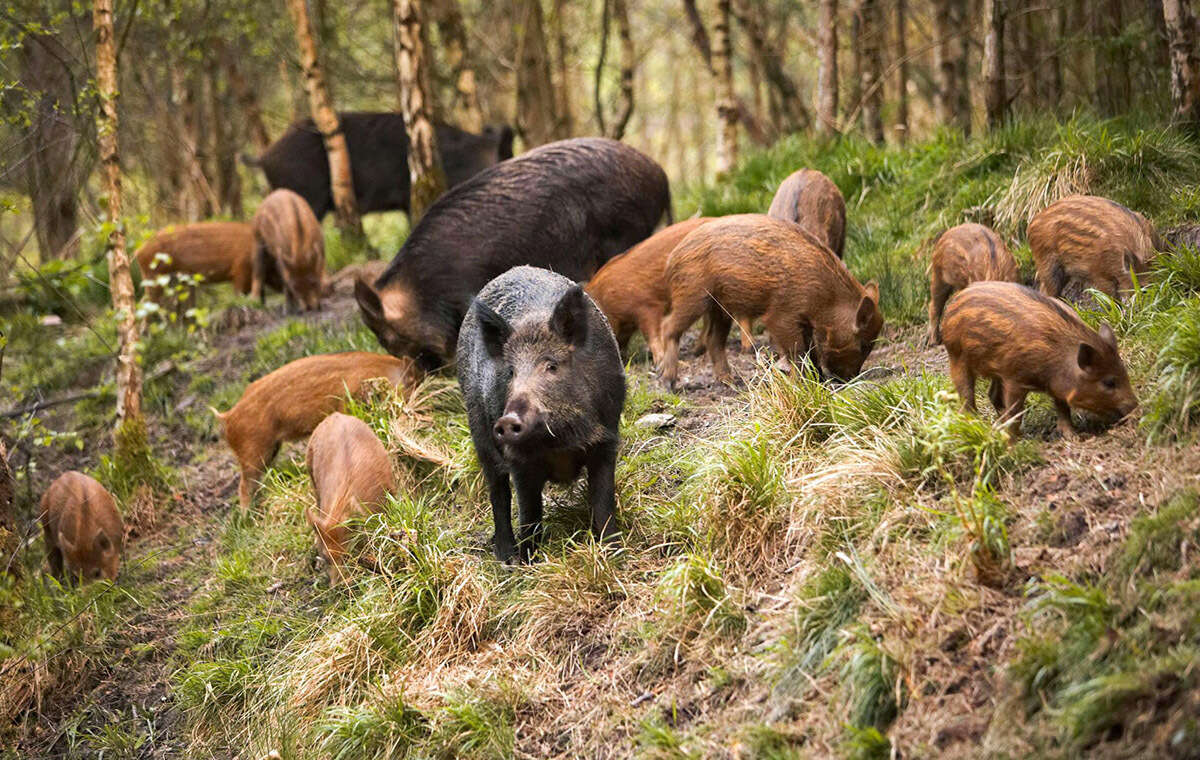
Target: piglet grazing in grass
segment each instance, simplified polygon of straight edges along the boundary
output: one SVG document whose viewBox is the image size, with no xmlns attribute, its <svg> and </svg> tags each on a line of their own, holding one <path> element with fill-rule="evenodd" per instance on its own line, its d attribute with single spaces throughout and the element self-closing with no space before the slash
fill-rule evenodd
<svg viewBox="0 0 1200 760">
<path fill-rule="evenodd" d="M 1028 392 L 1037 391 L 1052 396 L 1058 415 L 1058 430 L 1067 438 L 1075 432 L 1070 408 L 1078 408 L 1111 420 L 1123 419 L 1138 406 L 1112 330 L 1103 324 L 1098 332 L 1088 327 L 1068 305 L 1023 286 L 1004 282 L 976 282 L 955 295 L 947 305 L 942 322 L 942 338 L 949 355 L 951 377 L 968 411 L 975 411 L 975 379 L 990 379 L 989 398 L 1014 439 L 1019 435 L 1019 422 Z"/>
<path fill-rule="evenodd" d="M 320 224 L 307 202 L 299 194 L 287 189 L 278 189 L 269 194 L 258 207 L 253 220 L 255 245 L 251 296 L 261 299 L 265 280 L 270 269 L 276 269 L 282 281 L 289 310 L 296 312 L 302 307 L 307 310 L 319 310 L 325 283 L 325 261 L 323 232 Z"/>
<path fill-rule="evenodd" d="M 118 573 L 124 537 L 124 525 L 114 499 L 98 481 L 78 471 L 68 471 L 59 476 L 50 486 L 41 499 L 40 514 L 51 572 L 59 579 L 70 578 L 81 578 L 85 581 L 103 578 L 115 580 Z"/>
<path fill-rule="evenodd" d="M 287 364 L 250 384 L 237 404 L 226 413 L 215 412 L 223 426 L 224 436 L 240 465 L 239 501 L 243 510 L 250 507 L 260 477 L 273 460 L 282 442 L 301 439 L 310 434 L 326 416 L 341 409 L 347 395 L 357 395 L 366 381 L 376 378 L 385 378 L 394 386 L 410 389 L 420 382 L 422 374 L 411 359 L 366 352 L 346 352 L 306 357 Z"/>
<path fill-rule="evenodd" d="M 475 298 L 460 331 L 457 349 L 458 376 L 466 404 L 472 439 L 489 488 L 495 528 L 494 547 L 498 560 L 527 559 L 541 536 L 542 491 L 546 482 L 570 483 L 587 467 L 592 531 L 604 538 L 615 532 L 615 473 L 619 422 L 625 395 L 625 377 L 616 342 L 603 314 L 575 282 L 546 270 L 522 265 L 494 279 Z M 518 492 L 520 540 L 514 538 L 511 520 L 512 487 Z"/>
<path fill-rule="evenodd" d="M 313 432 L 308 443 L 306 460 L 316 496 L 317 507 L 306 511 L 307 519 L 316 531 L 316 550 L 326 561 L 331 585 L 344 579 L 344 563 L 350 537 L 346 520 L 380 510 L 387 494 L 394 490 L 395 483 L 391 460 L 385 447 L 367 424 L 357 418 L 335 412 L 324 419 Z"/>
</svg>

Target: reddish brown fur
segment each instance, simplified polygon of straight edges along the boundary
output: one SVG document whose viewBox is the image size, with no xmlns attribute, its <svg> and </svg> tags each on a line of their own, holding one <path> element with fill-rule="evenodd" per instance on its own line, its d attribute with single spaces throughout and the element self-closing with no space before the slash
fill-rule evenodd
<svg viewBox="0 0 1200 760">
<path fill-rule="evenodd" d="M 256 211 L 253 222 L 256 249 L 253 261 L 252 296 L 261 297 L 264 276 L 268 268 L 268 256 L 273 261 L 282 278 L 289 307 L 294 309 L 298 304 L 309 310 L 320 309 L 325 271 L 324 238 L 321 226 L 308 203 L 299 194 L 287 189 L 278 189 L 268 195 Z"/>
<path fill-rule="evenodd" d="M 1010 434 L 1016 438 L 1026 396 L 1031 391 L 1045 392 L 1053 398 L 1058 414 L 1058 428 L 1067 437 L 1075 430 L 1069 410 L 1073 407 L 1110 417 L 1124 417 L 1134 410 L 1137 403 L 1111 329 L 1105 324 L 1098 333 L 1084 324 L 1068 305 L 1020 285 L 1000 282 L 976 282 L 955 295 L 947 305 L 942 324 L 943 339 L 949 355 L 951 376 L 967 410 L 975 411 L 975 380 L 982 377 L 990 380 L 989 397 L 1002 421 L 1011 421 Z"/>
<path fill-rule="evenodd" d="M 223 425 L 225 439 L 239 462 L 241 473 L 239 500 L 243 509 L 250 507 L 259 478 L 274 458 L 281 443 L 300 439 L 310 434 L 327 415 L 341 409 L 346 394 L 357 395 L 366 380 L 383 377 L 397 387 L 412 388 L 421 380 L 421 372 L 410 359 L 366 352 L 346 352 L 307 357 L 290 363 L 250 384 L 237 404 L 227 412 L 217 414 Z"/>
<path fill-rule="evenodd" d="M 846 203 L 838 187 L 824 173 L 811 169 L 802 169 L 793 173 L 781 183 L 768 210 L 768 216 L 797 223 L 812 234 L 835 253 L 838 258 L 843 258 L 846 220 Z"/>
<path fill-rule="evenodd" d="M 937 240 L 932 254 L 929 317 L 929 342 L 934 345 L 940 342 L 940 321 L 947 300 L 955 292 L 976 281 L 999 281 L 1020 282 L 1017 263 L 1002 239 L 993 230 L 981 224 L 967 223 L 947 229 Z"/>
<path fill-rule="evenodd" d="M 605 264 L 588 283 L 586 290 L 607 318 L 622 352 L 626 350 L 628 342 L 635 330 L 642 331 L 655 362 L 661 359 L 662 349 L 660 328 L 669 298 L 663 276 L 667 258 L 676 245 L 688 234 L 712 218 L 702 217 L 683 221 L 665 228 Z"/>
<path fill-rule="evenodd" d="M 57 578 L 72 577 L 81 576 L 85 581 L 103 577 L 114 580 L 118 573 L 124 535 L 123 521 L 112 497 L 96 479 L 76 471 L 68 471 L 59 476 L 49 487 L 41 499 L 40 514 L 49 562 L 53 573 Z"/>
<path fill-rule="evenodd" d="M 390 457 L 386 449 L 368 425 L 359 419 L 335 412 L 326 417 L 315 429 L 308 443 L 306 460 L 316 495 L 317 508 L 307 510 L 306 516 L 316 533 L 316 550 L 326 559 L 330 582 L 335 583 L 344 578 L 343 563 L 349 538 L 348 519 L 381 510 L 385 495 L 396 488 Z"/>
<path fill-rule="evenodd" d="M 1053 297 L 1060 297 L 1067 282 L 1075 280 L 1118 299 L 1121 292 L 1132 288 L 1131 271 L 1140 274 L 1147 270 L 1161 242 L 1152 225 L 1141 215 L 1111 200 L 1094 196 L 1075 195 L 1059 200 L 1035 216 L 1028 226 L 1028 237 L 1042 292 Z"/>
<path fill-rule="evenodd" d="M 675 249 L 667 260 L 665 276 L 671 303 L 662 328 L 664 351 L 662 378 L 670 385 L 676 380 L 679 338 L 688 327 L 706 313 L 709 320 L 707 348 L 718 378 L 729 378 L 724 345 L 732 319 L 763 317 L 776 351 L 793 362 L 814 348 L 819 365 L 825 373 L 844 378 L 857 374 L 884 322 L 878 308 L 878 288 L 873 282 L 863 287 L 836 256 L 797 225 L 763 215 L 746 214 L 714 220 L 691 232 Z"/>
<path fill-rule="evenodd" d="M 231 282 L 241 294 L 251 293 L 252 281 L 252 263 L 255 247 L 254 231 L 250 224 L 238 222 L 202 222 L 171 226 L 158 231 L 134 253 L 145 283 L 161 275 L 187 274 L 203 276 L 203 283 Z M 145 289 L 148 296 L 155 301 L 161 301 L 161 287 L 146 283 Z M 161 252 L 169 256 L 169 260 L 155 260 Z"/>
</svg>

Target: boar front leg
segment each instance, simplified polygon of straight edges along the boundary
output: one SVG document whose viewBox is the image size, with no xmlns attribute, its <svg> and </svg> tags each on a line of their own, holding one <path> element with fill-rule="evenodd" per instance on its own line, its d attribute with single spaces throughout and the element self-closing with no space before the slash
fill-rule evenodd
<svg viewBox="0 0 1200 760">
<path fill-rule="evenodd" d="M 52 576 L 62 582 L 64 581 L 63 568 L 63 554 L 55 542 L 55 538 L 47 527 L 44 531 L 45 544 L 47 548 L 47 558 L 49 563 Z"/>
<path fill-rule="evenodd" d="M 617 445 L 612 443 L 595 446 L 589 454 L 587 462 L 589 498 L 591 513 L 591 525 L 593 533 L 604 541 L 616 533 L 615 514 L 615 466 L 617 454 Z"/>
<path fill-rule="evenodd" d="M 966 361 L 952 356 L 950 360 L 950 372 L 952 381 L 961 399 L 965 410 L 972 413 L 977 413 L 975 393 L 975 385 L 976 377 Z"/>
<path fill-rule="evenodd" d="M 718 305 L 714 305 L 708 316 L 708 324 L 705 343 L 707 352 L 712 363 L 715 377 L 719 382 L 729 382 L 732 378 L 726 351 L 726 344 L 730 328 L 733 322 L 733 318 Z"/>
<path fill-rule="evenodd" d="M 1004 411 L 1000 415 L 1000 419 L 1007 427 L 1010 438 L 1014 443 L 1020 436 L 1020 428 L 1026 401 L 1027 391 L 1024 389 L 1011 384 L 1003 384 L 1002 396 Z"/>
<path fill-rule="evenodd" d="M 1055 398 L 1054 400 L 1057 416 L 1057 422 L 1056 426 L 1061 436 L 1065 439 L 1071 439 L 1075 437 L 1077 431 L 1071 416 L 1071 410 L 1069 404 L 1065 401 Z"/>
<path fill-rule="evenodd" d="M 545 476 L 527 472 L 513 473 L 513 481 L 516 488 L 518 504 L 518 531 L 519 539 L 518 550 L 522 561 L 530 560 L 542 537 L 543 491 L 546 481 Z"/>
<path fill-rule="evenodd" d="M 264 246 L 258 245 L 252 257 L 250 290 L 249 294 L 252 299 L 256 299 L 260 301 L 260 305 L 265 305 L 265 291 L 264 282 L 266 274 L 266 262 L 267 252 Z"/>
<path fill-rule="evenodd" d="M 485 464 L 485 475 L 488 482 L 489 494 L 493 515 L 494 529 L 493 544 L 495 557 L 502 562 L 510 562 L 516 554 L 516 544 L 512 529 L 511 514 L 511 488 L 508 474 Z"/>
</svg>

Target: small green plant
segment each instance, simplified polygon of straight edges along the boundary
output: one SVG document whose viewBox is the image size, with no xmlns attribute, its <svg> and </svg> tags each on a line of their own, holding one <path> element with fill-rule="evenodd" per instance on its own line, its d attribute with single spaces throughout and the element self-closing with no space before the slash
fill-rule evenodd
<svg viewBox="0 0 1200 760">
<path fill-rule="evenodd" d="M 849 724 L 853 727 L 886 730 L 896 718 L 906 698 L 897 663 L 881 645 L 880 641 L 862 626 L 854 626 L 843 633 L 843 640 L 835 653 L 842 663 L 839 671 L 847 704 Z"/>
<path fill-rule="evenodd" d="M 1001 587 L 1005 585 L 1013 570 L 1012 554 L 1007 531 L 1008 510 L 991 486 L 978 482 L 970 496 L 965 498 L 956 492 L 952 496 L 956 513 L 963 528 L 970 540 L 969 553 L 978 580 L 986 586 Z"/>
<path fill-rule="evenodd" d="M 374 757 L 402 758 L 407 756 L 411 748 L 428 737 L 430 730 L 429 720 L 424 714 L 406 704 L 402 694 L 391 696 L 380 696 L 371 702 L 358 705 L 330 708 L 315 728 L 323 753 L 334 760 L 349 760 L 353 758 Z"/>
<path fill-rule="evenodd" d="M 1192 435 L 1200 421 L 1200 297 L 1194 297 L 1161 315 L 1165 335 L 1161 340 L 1155 361 L 1152 395 L 1145 405 L 1144 424 L 1152 440 L 1158 441 L 1187 438 Z"/>
<path fill-rule="evenodd" d="M 731 598 L 721 571 L 710 558 L 699 554 L 692 554 L 678 561 L 665 572 L 657 588 L 657 596 L 676 625 L 685 630 L 711 629 L 721 632 L 735 632 L 744 628 L 745 619 Z"/>
</svg>

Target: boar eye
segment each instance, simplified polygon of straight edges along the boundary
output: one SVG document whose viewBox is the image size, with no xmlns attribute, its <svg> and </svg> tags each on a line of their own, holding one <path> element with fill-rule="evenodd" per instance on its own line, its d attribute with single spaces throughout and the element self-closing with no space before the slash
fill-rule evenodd
<svg viewBox="0 0 1200 760">
<path fill-rule="evenodd" d="M 547 373 L 553 374 L 557 372 L 559 368 L 558 362 L 553 359 L 546 359 L 544 363 L 544 368 Z"/>
<path fill-rule="evenodd" d="M 1113 377 L 1108 377 L 1103 380 L 1104 387 L 1110 390 L 1115 390 L 1117 386 L 1117 380 Z"/>
</svg>

